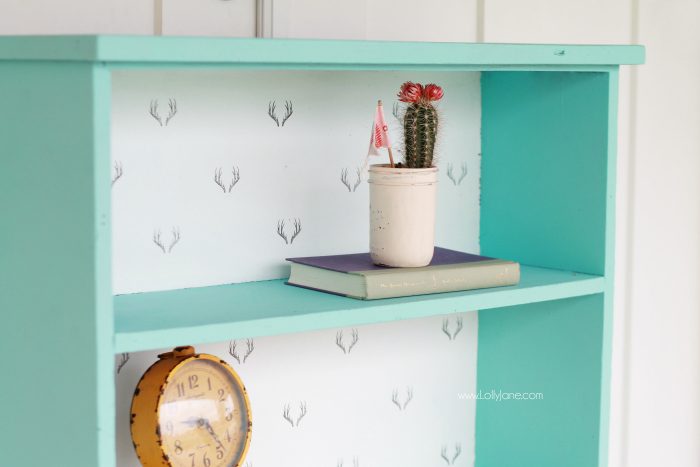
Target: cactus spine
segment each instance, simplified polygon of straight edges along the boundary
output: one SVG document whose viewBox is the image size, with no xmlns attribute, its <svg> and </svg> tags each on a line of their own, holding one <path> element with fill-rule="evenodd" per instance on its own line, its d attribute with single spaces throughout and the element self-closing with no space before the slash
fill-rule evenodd
<svg viewBox="0 0 700 467">
<path fill-rule="evenodd" d="M 437 112 L 432 103 L 421 99 L 408 105 L 405 112 L 404 121 L 405 165 L 409 168 L 430 168 L 433 164 L 433 158 L 438 126 L 438 117 Z"/>
</svg>

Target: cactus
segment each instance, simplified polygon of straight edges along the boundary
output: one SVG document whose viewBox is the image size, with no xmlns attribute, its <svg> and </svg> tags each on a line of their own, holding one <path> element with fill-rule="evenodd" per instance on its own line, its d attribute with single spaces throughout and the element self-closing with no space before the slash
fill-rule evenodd
<svg viewBox="0 0 700 467">
<path fill-rule="evenodd" d="M 406 82 L 402 86 L 398 96 L 401 101 L 408 104 L 403 117 L 404 141 L 404 157 L 403 166 L 409 168 L 428 168 L 433 167 L 434 151 L 438 128 L 438 118 L 437 111 L 431 102 L 441 99 L 443 93 L 442 89 L 434 84 L 429 84 L 424 87 L 420 84 L 410 82 Z"/>
<path fill-rule="evenodd" d="M 404 153 L 404 165 L 410 168 L 427 168 L 432 167 L 434 150 L 437 132 L 438 122 L 437 110 L 429 103 L 413 103 L 406 110 L 403 121 L 405 142 Z"/>
</svg>

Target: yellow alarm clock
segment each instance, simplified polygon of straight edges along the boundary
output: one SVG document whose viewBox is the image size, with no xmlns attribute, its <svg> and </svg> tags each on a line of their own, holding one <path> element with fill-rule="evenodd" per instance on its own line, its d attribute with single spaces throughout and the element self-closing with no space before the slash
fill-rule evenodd
<svg viewBox="0 0 700 467">
<path fill-rule="evenodd" d="M 250 405 L 246 390 L 240 378 L 226 362 L 212 355 L 195 353 L 194 347 L 176 347 L 172 352 L 159 355 L 159 360 L 146 371 L 139 382 L 134 394 L 131 407 L 131 433 L 137 455 L 144 467 L 236 467 L 242 464 L 250 442 L 252 426 Z"/>
</svg>

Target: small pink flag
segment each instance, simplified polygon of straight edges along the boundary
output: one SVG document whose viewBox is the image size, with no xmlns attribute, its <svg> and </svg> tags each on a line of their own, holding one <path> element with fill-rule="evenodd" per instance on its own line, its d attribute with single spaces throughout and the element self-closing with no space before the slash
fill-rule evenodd
<svg viewBox="0 0 700 467">
<path fill-rule="evenodd" d="M 371 155 L 377 156 L 381 153 L 377 150 L 382 147 L 391 148 L 391 145 L 388 133 L 388 127 L 385 121 L 382 105 L 380 101 L 377 106 L 374 122 L 373 122 L 368 156 Z"/>
</svg>

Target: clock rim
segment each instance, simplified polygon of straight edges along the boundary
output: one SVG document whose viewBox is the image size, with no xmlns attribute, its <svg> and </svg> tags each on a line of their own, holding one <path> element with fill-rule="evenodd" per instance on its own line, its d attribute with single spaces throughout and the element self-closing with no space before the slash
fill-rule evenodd
<svg viewBox="0 0 700 467">
<path fill-rule="evenodd" d="M 146 370 L 137 384 L 130 409 L 132 442 L 138 457 L 144 467 L 172 467 L 169 457 L 163 448 L 159 421 L 161 404 L 166 389 L 177 372 L 189 362 L 197 360 L 208 360 L 215 363 L 232 377 L 235 385 L 242 395 L 247 415 L 248 423 L 244 444 L 240 457 L 226 467 L 235 467 L 240 466 L 247 456 L 252 436 L 252 413 L 249 396 L 241 378 L 235 370 L 224 360 L 214 355 L 203 353 L 193 353 L 189 355 L 179 357 L 172 351 L 169 357 L 162 358 L 154 363 Z M 135 424 L 135 410 L 139 410 L 141 417 Z M 156 428 L 148 431 L 148 425 Z"/>
</svg>

